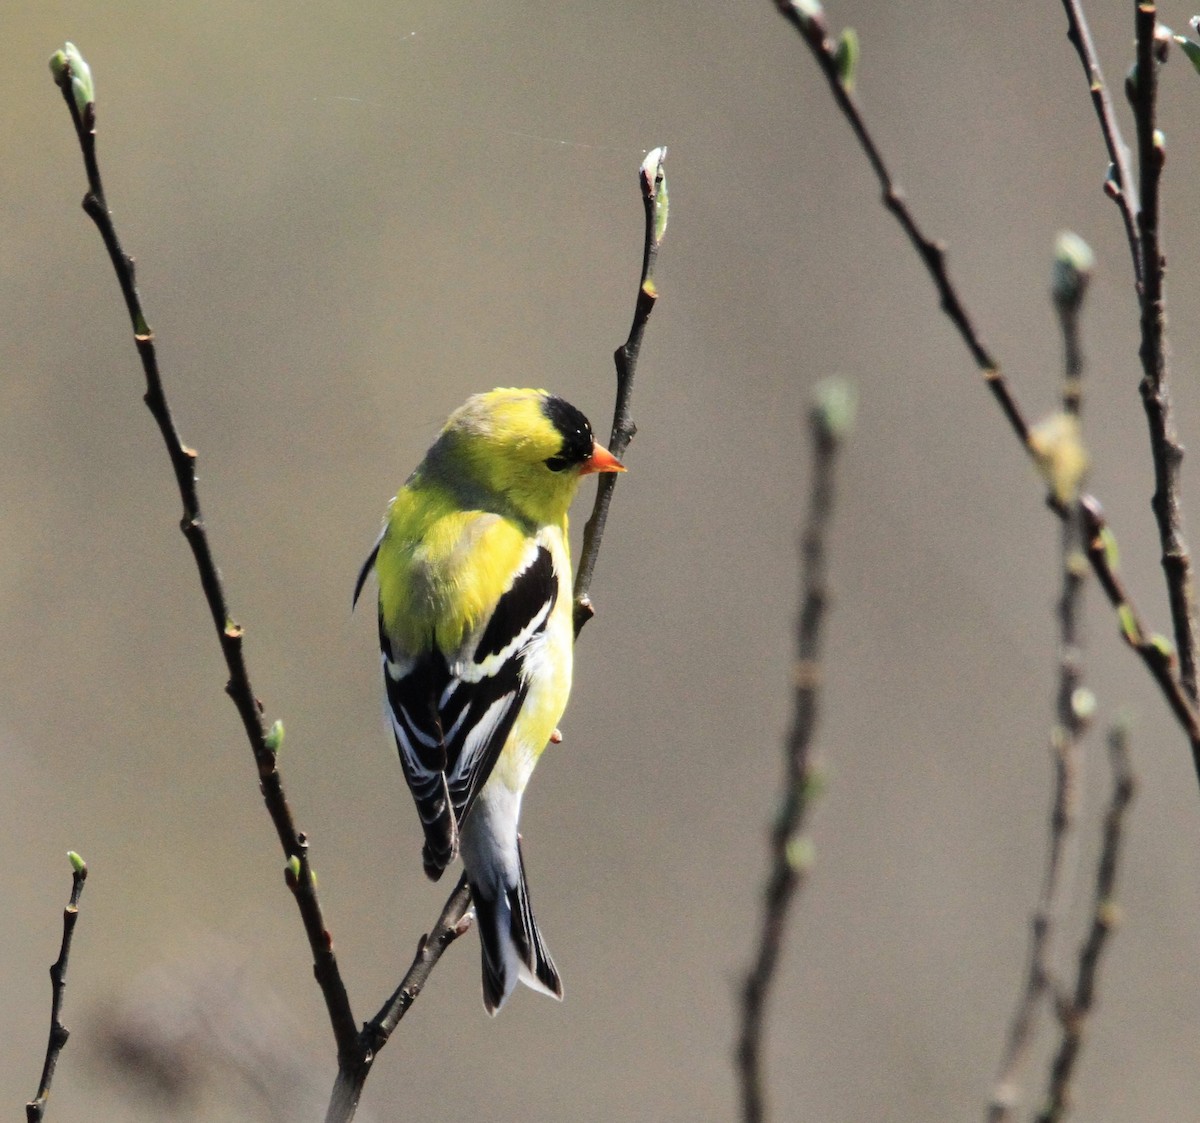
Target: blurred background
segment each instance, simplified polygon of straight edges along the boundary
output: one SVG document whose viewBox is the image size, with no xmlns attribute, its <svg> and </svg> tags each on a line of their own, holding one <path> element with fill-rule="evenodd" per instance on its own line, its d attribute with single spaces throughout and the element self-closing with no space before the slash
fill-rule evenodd
<svg viewBox="0 0 1200 1123">
<path fill-rule="evenodd" d="M 769 4 L 155 4 L 46 2 L 13 6 L 0 47 L 0 625 L 3 629 L 0 1097 L 16 1114 L 38 1085 L 72 847 L 90 862 L 65 1006 L 72 1035 L 55 1082 L 50 1119 L 319 1119 L 335 1067 L 331 1034 L 187 547 L 177 528 L 180 507 L 109 264 L 79 201 L 86 185 L 68 115 L 45 60 L 70 38 L 94 68 L 105 185 L 139 280 L 179 428 L 198 453 L 203 508 L 267 719 L 284 718 L 283 777 L 311 852 L 356 1017 L 369 1019 L 398 980 L 447 894 L 421 874 L 419 827 L 382 719 L 372 611 L 350 614 L 350 588 L 387 502 L 455 405 L 494 385 L 546 385 L 580 406 L 606 433 L 614 391 L 611 357 L 632 317 L 643 231 L 636 171 L 647 149 L 667 143 L 671 217 L 635 395 L 638 435 L 609 520 L 562 745 L 543 758 L 522 820 L 534 902 L 567 990 L 562 1006 L 522 990 L 495 1021 L 482 1012 L 476 935 L 453 947 L 374 1069 L 362 1119 L 728 1119 L 737 1112 L 731 1060 L 738 982 L 752 951 L 788 716 L 800 522 L 809 478 L 805 414 L 812 384 L 836 372 L 860 387 L 860 421 L 840 467 L 820 752 L 830 783 L 811 823 L 817 864 L 793 920 L 770 1015 L 768 1069 L 777 1119 L 981 1118 L 1022 973 L 1048 812 L 1059 524 L 879 194 L 805 47 Z M 1128 582 L 1151 625 L 1170 631 L 1158 564 L 1129 257 L 1117 211 L 1100 192 L 1107 159 L 1059 5 L 875 4 L 831 3 L 830 22 L 861 32 L 860 100 L 922 223 L 949 243 L 952 274 L 1032 417 L 1056 407 L 1062 357 L 1048 290 L 1053 239 L 1068 227 L 1091 243 L 1099 260 L 1084 318 L 1091 484 L 1112 518 Z M 1138 779 L 1119 888 L 1125 921 L 1109 948 L 1076 1091 L 1081 1117 L 1100 1123 L 1188 1118 L 1200 1094 L 1200 798 L 1186 745 L 1094 587 L 1089 590 L 1090 676 L 1104 723 L 1131 705 Z M 1192 144 L 1200 79 L 1177 54 L 1163 74 L 1173 391 L 1185 442 L 1200 430 L 1196 377 L 1200 170 Z M 1082 934 L 1108 774 L 1100 727 L 1090 744 L 1066 959 Z M 1093 5 L 1093 31 L 1117 89 L 1132 57 L 1132 5 Z M 1027 1104 L 1037 1104 L 1046 1076 L 1040 1058 L 1026 1073 Z M 1182 31 L 1192 10 L 1165 6 L 1161 18 Z M 175 1051 L 141 1056 L 147 1035 Z"/>
</svg>

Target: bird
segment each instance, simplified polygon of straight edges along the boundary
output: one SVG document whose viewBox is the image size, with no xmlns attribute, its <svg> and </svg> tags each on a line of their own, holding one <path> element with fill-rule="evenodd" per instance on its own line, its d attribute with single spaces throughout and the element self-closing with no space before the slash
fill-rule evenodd
<svg viewBox="0 0 1200 1123">
<path fill-rule="evenodd" d="M 574 631 L 567 512 L 585 475 L 626 471 L 618 459 L 596 440 L 585 414 L 559 396 L 537 389 L 499 388 L 472 396 L 449 417 L 436 440 L 387 508 L 381 533 L 360 571 L 354 592 L 356 604 L 372 569 L 379 589 L 378 620 L 386 715 L 424 832 L 422 855 L 425 872 L 435 882 L 459 855 L 469 884 L 481 942 L 483 999 L 486 1012 L 495 1015 L 519 982 L 561 1000 L 563 985 L 532 912 L 518 825 L 523 795 L 540 754 L 557 733 L 571 690 Z"/>
</svg>

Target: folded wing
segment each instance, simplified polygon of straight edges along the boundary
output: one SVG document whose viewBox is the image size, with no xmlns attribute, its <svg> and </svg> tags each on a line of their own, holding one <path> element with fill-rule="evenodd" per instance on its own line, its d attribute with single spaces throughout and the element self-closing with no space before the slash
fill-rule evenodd
<svg viewBox="0 0 1200 1123">
<path fill-rule="evenodd" d="M 457 651 L 443 652 L 436 644 L 412 657 L 395 650 L 380 616 L 380 641 L 389 715 L 404 773 L 414 798 L 426 836 L 423 858 L 427 875 L 436 881 L 457 853 L 459 825 L 469 813 L 479 791 L 487 781 L 520 712 L 528 690 L 525 662 L 530 643 L 545 630 L 559 592 L 551 554 L 546 547 L 531 542 L 514 574 L 483 623 L 471 632 Z"/>
</svg>

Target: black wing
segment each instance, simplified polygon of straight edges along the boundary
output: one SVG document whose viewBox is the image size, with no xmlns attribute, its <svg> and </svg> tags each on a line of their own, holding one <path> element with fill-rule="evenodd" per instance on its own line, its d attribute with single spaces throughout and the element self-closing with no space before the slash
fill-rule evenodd
<svg viewBox="0 0 1200 1123">
<path fill-rule="evenodd" d="M 413 659 L 394 658 L 390 641 L 380 620 L 380 638 L 391 722 L 404 773 L 415 800 L 427 838 L 423 854 L 427 875 L 436 880 L 457 853 L 457 826 L 465 819 L 510 735 L 529 689 L 523 672 L 528 645 L 544 631 L 559 593 L 551 552 L 540 546 L 531 549 L 529 560 L 502 595 L 477 639 L 470 637 L 460 652 L 446 654 L 435 647 Z"/>
</svg>

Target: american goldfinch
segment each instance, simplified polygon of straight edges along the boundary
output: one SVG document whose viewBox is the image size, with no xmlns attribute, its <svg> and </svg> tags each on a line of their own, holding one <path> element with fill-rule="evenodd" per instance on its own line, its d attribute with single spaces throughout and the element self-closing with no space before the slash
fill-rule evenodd
<svg viewBox="0 0 1200 1123">
<path fill-rule="evenodd" d="M 560 999 L 563 986 L 533 917 L 517 825 L 524 790 L 565 709 L 571 687 L 573 643 L 571 567 L 566 514 L 584 475 L 625 469 L 595 438 L 582 412 L 545 390 L 499 389 L 474 396 L 450 416 L 439 436 L 389 507 L 382 532 L 359 575 L 354 601 L 373 567 L 379 588 L 379 628 L 387 715 L 424 831 L 423 861 L 429 878 L 438 879 L 457 853 L 461 853 L 475 908 L 482 949 L 483 999 L 488 1012 L 494 1015 L 519 982 Z"/>
</svg>

